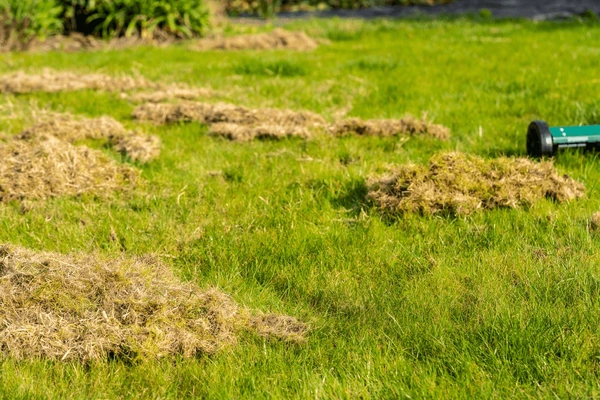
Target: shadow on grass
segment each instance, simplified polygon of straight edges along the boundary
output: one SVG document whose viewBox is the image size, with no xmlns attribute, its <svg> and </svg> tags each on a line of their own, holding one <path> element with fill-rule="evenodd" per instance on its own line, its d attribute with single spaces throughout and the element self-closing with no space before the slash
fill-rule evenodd
<svg viewBox="0 0 600 400">
<path fill-rule="evenodd" d="M 363 178 L 357 178 L 346 183 L 340 194 L 332 199 L 331 202 L 334 207 L 340 208 L 344 208 L 354 217 L 358 216 L 361 212 L 369 207 L 371 203 L 367 198 L 368 190 L 366 182 Z"/>
</svg>

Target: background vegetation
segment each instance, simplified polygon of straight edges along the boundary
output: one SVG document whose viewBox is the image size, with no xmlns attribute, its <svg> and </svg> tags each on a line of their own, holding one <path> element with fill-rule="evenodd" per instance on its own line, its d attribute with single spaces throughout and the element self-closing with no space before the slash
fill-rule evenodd
<svg viewBox="0 0 600 400">
<path fill-rule="evenodd" d="M 216 285 L 250 307 L 293 315 L 313 325 L 307 344 L 296 346 L 250 337 L 213 357 L 132 364 L 115 360 L 90 365 L 0 360 L 0 398 L 475 398 L 592 398 L 600 396 L 600 237 L 589 219 L 600 207 L 600 162 L 596 153 L 562 152 L 555 159 L 558 169 L 587 184 L 586 198 L 560 205 L 545 201 L 528 209 L 484 212 L 465 218 L 406 216 L 392 221 L 382 218 L 365 199 L 365 175 L 383 172 L 388 164 L 423 163 L 440 150 L 458 150 L 485 157 L 504 155 L 525 156 L 525 131 L 531 119 L 544 118 L 552 125 L 600 122 L 598 66 L 600 62 L 600 24 L 580 22 L 480 22 L 460 19 L 445 21 L 356 21 L 320 20 L 297 22 L 287 26 L 332 41 L 315 52 L 192 52 L 182 45 L 80 53 L 1 54 L 0 73 L 48 67 L 82 72 L 139 73 L 162 83 L 177 82 L 210 87 L 222 93 L 209 101 L 227 101 L 252 107 L 267 106 L 313 110 L 332 118 L 342 112 L 365 118 L 390 118 L 428 113 L 430 118 L 451 128 L 454 136 L 447 143 L 425 138 L 333 138 L 324 136 L 308 141 L 234 143 L 208 136 L 203 125 L 139 126 L 129 117 L 134 106 L 116 94 L 90 92 L 2 96 L 0 130 L 13 135 L 32 122 L 19 112 L 35 106 L 91 116 L 112 115 L 127 125 L 160 135 L 165 145 L 160 159 L 142 168 L 147 185 L 107 202 L 88 196 L 56 199 L 24 211 L 18 203 L 0 204 L 0 241 L 50 251 L 98 251 L 107 255 L 156 253 L 182 277 L 205 287 Z M 274 71 L 303 71 L 295 74 L 263 74 L 265 64 Z M 235 27 L 251 32 L 257 27 Z M 111 241 L 111 229 L 119 240 Z"/>
<path fill-rule="evenodd" d="M 343 8 L 350 9 L 365 8 L 380 5 L 424 5 L 443 4 L 452 2 L 454 0 L 225 0 L 227 12 L 231 14 L 252 13 L 265 16 L 269 16 L 281 11 L 308 10 L 319 8 Z"/>
<path fill-rule="evenodd" d="M 120 36 L 135 36 L 148 37 L 159 36 L 192 37 L 202 35 L 207 29 L 209 22 L 208 8 L 205 0 L 18 0 L 0 0 L 0 46 L 7 48 L 26 48 L 33 38 L 43 39 L 54 34 L 78 32 L 109 38 Z M 312 9 L 320 7 L 343 8 L 359 8 L 385 4 L 397 5 L 446 3 L 452 0 L 262 0 L 223 0 L 224 4 L 216 8 L 223 8 L 230 14 L 251 13 L 269 17 L 282 10 Z"/>
<path fill-rule="evenodd" d="M 0 47 L 9 48 L 18 47 L 26 47 L 29 42 L 35 38 L 43 38 L 61 32 L 63 25 L 60 16 L 62 9 L 54 0 L 0 0 Z"/>
<path fill-rule="evenodd" d="M 178 37 L 192 37 L 200 34 L 206 29 L 208 22 L 208 12 L 204 0 L 61 0 L 57 0 L 63 7 L 67 30 L 99 34 L 104 37 L 109 37 L 122 35 L 129 36 L 136 34 L 144 37 L 151 36 L 158 30 L 166 34 L 174 35 Z"/>
<path fill-rule="evenodd" d="M 29 0 L 0 0 L 0 44 L 4 47 L 24 48 L 35 38 L 43 39 L 54 34 L 77 32 L 109 38 L 119 36 L 132 36 L 151 37 L 157 34 L 178 37 L 191 37 L 201 35 L 208 26 L 209 16 L 204 0 Z"/>
</svg>

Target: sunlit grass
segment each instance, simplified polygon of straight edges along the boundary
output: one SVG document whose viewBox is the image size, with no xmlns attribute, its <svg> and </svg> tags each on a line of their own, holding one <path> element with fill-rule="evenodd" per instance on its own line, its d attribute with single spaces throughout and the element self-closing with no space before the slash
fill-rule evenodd
<svg viewBox="0 0 600 400">
<path fill-rule="evenodd" d="M 51 251 L 100 251 L 110 255 L 156 253 L 184 278 L 204 286 L 218 286 L 249 307 L 293 315 L 313 326 L 306 345 L 290 345 L 247 336 L 237 347 L 209 358 L 130 365 L 118 361 L 87 365 L 5 361 L 0 364 L 0 398 L 173 398 L 194 397 L 217 398 L 363 398 L 597 397 L 600 349 L 600 237 L 588 225 L 592 213 L 599 210 L 600 163 L 595 153 L 560 153 L 555 161 L 559 170 L 587 184 L 587 197 L 569 204 L 539 203 L 528 209 L 482 212 L 465 218 L 406 216 L 394 221 L 384 220 L 365 199 L 365 176 L 383 171 L 389 164 L 423 163 L 438 151 L 458 150 L 486 157 L 525 154 L 525 131 L 530 120 L 541 118 L 552 124 L 600 123 L 600 25 L 575 22 L 370 21 L 295 21 L 290 27 L 330 41 L 313 52 L 192 52 L 184 45 L 86 53 L 12 54 L 0 56 L 0 72 L 47 67 L 84 72 L 139 73 L 152 80 L 211 87 L 219 94 L 209 101 L 226 101 L 252 107 L 264 106 L 314 110 L 331 119 L 344 115 L 368 118 L 392 118 L 427 113 L 429 118 L 453 129 L 449 143 L 426 138 L 333 138 L 237 143 L 207 136 L 207 128 L 199 124 L 160 127 L 137 124 L 129 117 L 134 106 L 115 94 L 87 92 L 2 97 L 2 129 L 14 134 L 29 123 L 9 110 L 32 106 L 93 116 L 108 114 L 127 124 L 161 136 L 164 144 L 160 159 L 141 168 L 146 182 L 133 194 L 116 195 L 109 201 L 88 197 L 54 199 L 23 213 L 18 203 L 0 205 L 0 241 Z M 110 240 L 111 229 L 121 239 L 118 243 Z"/>
</svg>

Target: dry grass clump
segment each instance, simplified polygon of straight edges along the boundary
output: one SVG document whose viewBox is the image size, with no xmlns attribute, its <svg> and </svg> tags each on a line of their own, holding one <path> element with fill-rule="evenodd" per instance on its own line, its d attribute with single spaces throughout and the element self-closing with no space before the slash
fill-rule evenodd
<svg viewBox="0 0 600 400">
<path fill-rule="evenodd" d="M 438 139 L 445 140 L 449 139 L 450 135 L 450 131 L 447 127 L 429 122 L 426 118 L 418 119 L 410 117 L 406 117 L 398 120 L 392 120 L 388 119 L 380 120 L 369 120 L 365 121 L 358 118 L 352 118 L 339 121 L 332 125 L 330 130 L 334 135 L 339 136 L 354 134 L 369 136 L 377 136 L 416 135 L 427 135 Z"/>
<path fill-rule="evenodd" d="M 0 52 L 13 51 L 48 52 L 53 51 L 70 52 L 91 51 L 106 49 L 116 50 L 142 46 L 165 46 L 170 44 L 177 40 L 177 38 L 163 31 L 155 30 L 153 37 L 140 37 L 136 35 L 128 37 L 118 37 L 107 40 L 99 39 L 87 34 L 87 36 L 77 32 L 72 32 L 68 35 L 53 35 L 42 39 L 34 38 L 25 39 L 22 35 L 17 35 L 15 30 L 9 31 L 0 22 Z M 6 16 L 0 16 L 1 21 Z"/>
<path fill-rule="evenodd" d="M 215 289 L 203 290 L 190 283 L 183 283 L 177 279 L 167 266 L 150 257 L 107 259 L 92 255 L 64 255 L 53 253 L 38 253 L 19 247 L 2 245 L 0 252 L 0 353 L 18 360 L 40 358 L 62 361 L 92 361 L 110 358 L 153 359 L 176 355 L 191 357 L 213 353 L 225 346 L 235 343 L 240 332 L 246 330 L 259 334 L 296 342 L 303 340 L 308 326 L 291 317 L 272 315 L 257 315 L 237 305 L 230 297 Z"/>
<path fill-rule="evenodd" d="M 247 141 L 255 139 L 279 139 L 287 137 L 297 137 L 308 138 L 315 129 L 328 126 L 327 121 L 322 116 L 315 113 L 304 111 L 297 112 L 289 110 L 269 109 L 250 109 L 245 107 L 222 103 L 214 104 L 187 101 L 177 104 L 162 103 L 158 104 L 147 103 L 139 106 L 133 111 L 133 117 L 142 121 L 149 121 L 159 124 L 194 121 L 210 125 L 210 133 L 237 141 Z M 329 126 L 329 131 L 334 135 L 341 136 L 353 133 L 361 135 L 376 136 L 411 135 L 426 135 L 443 140 L 449 139 L 450 134 L 449 129 L 441 125 L 434 124 L 424 119 L 417 119 L 408 117 L 398 120 L 372 120 L 364 121 L 357 118 L 343 120 Z"/>
<path fill-rule="evenodd" d="M 147 163 L 159 157 L 161 150 L 161 140 L 157 136 L 149 135 L 142 135 L 131 133 L 123 136 L 115 136 L 111 138 L 110 142 L 113 149 L 130 158 L 131 160 L 143 163 Z"/>
<path fill-rule="evenodd" d="M 212 111 L 215 106 L 205 103 L 187 102 L 176 104 L 171 104 L 167 103 L 159 104 L 154 104 L 150 103 L 141 105 L 135 108 L 132 115 L 136 119 L 143 121 L 149 121 L 158 124 L 163 124 L 181 122 L 190 122 L 195 121 L 203 123 L 207 123 L 207 117 Z"/>
<path fill-rule="evenodd" d="M 406 212 L 417 212 L 425 214 L 445 213 L 459 215 L 466 215 L 480 209 L 513 208 L 530 205 L 542 199 L 547 198 L 560 202 L 568 201 L 583 196 L 585 188 L 582 184 L 567 176 L 562 176 L 557 173 L 551 161 L 535 162 L 526 158 L 501 158 L 489 160 L 456 152 L 435 155 L 427 166 L 415 165 L 402 166 L 394 169 L 387 175 L 379 177 L 373 177 L 368 180 L 369 196 L 384 213 L 394 215 Z"/>
<path fill-rule="evenodd" d="M 287 341 L 299 343 L 303 342 L 308 329 L 307 325 L 300 322 L 294 317 L 275 314 L 261 314 L 252 316 L 249 320 L 249 325 L 253 331 L 262 336 L 267 337 L 274 337 L 286 340 Z"/>
<path fill-rule="evenodd" d="M 209 135 L 220 136 L 235 141 L 248 141 L 256 139 L 281 139 L 289 137 L 309 138 L 310 133 L 306 127 L 274 125 L 266 125 L 250 126 L 232 123 L 217 123 L 210 126 Z"/>
<path fill-rule="evenodd" d="M 67 114 L 52 114 L 44 117 L 37 124 L 21 133 L 18 137 L 24 140 L 40 140 L 54 137 L 72 143 L 86 139 L 105 140 L 112 148 L 133 160 L 145 163 L 157 158 L 160 154 L 161 143 L 159 137 L 146 135 L 126 130 L 121 123 L 110 117 L 105 116 L 98 118 L 84 118 L 76 119 L 72 116 Z"/>
<path fill-rule="evenodd" d="M 167 87 L 153 92 L 146 92 L 136 93 L 126 97 L 134 102 L 149 103 L 158 103 L 169 100 L 197 100 L 203 98 L 211 97 L 213 94 L 212 90 L 204 88 Z"/>
<path fill-rule="evenodd" d="M 27 46 L 27 50 L 34 52 L 47 52 L 52 51 L 71 52 L 90 51 L 106 49 L 111 50 L 117 50 L 142 46 L 165 46 L 172 43 L 176 40 L 173 36 L 155 31 L 155 36 L 148 38 L 143 38 L 138 36 L 122 37 L 113 38 L 109 40 L 98 39 L 90 35 L 86 36 L 76 32 L 72 32 L 68 36 L 62 35 L 55 35 L 41 40 L 35 39 Z"/>
<path fill-rule="evenodd" d="M 106 139 L 111 137 L 127 135 L 127 131 L 122 124 L 110 117 L 106 116 L 98 118 L 86 118 L 76 119 L 72 116 L 68 114 L 52 114 L 42 116 L 38 122 L 33 126 L 23 131 L 19 136 L 22 139 L 26 140 L 47 138 L 51 136 L 65 141 L 74 142 L 86 139 Z"/>
<path fill-rule="evenodd" d="M 291 32 L 278 28 L 269 33 L 264 33 L 234 36 L 235 37 L 208 38 L 200 40 L 194 47 L 197 50 L 268 50 L 283 49 L 301 51 L 308 51 L 318 49 L 318 42 L 302 32 Z"/>
<path fill-rule="evenodd" d="M 119 190 L 135 183 L 138 173 L 132 168 L 118 165 L 101 152 L 82 146 L 75 146 L 51 136 L 38 141 L 13 140 L 0 145 L 0 201 L 44 199 L 57 196 L 68 195 L 72 196 L 86 193 L 101 194 Z"/>
<path fill-rule="evenodd" d="M 195 100 L 212 96 L 214 91 L 206 88 L 196 88 L 177 85 L 169 85 L 154 83 L 141 77 L 132 77 L 128 76 L 114 77 L 102 74 L 78 74 L 71 72 L 62 72 L 46 69 L 40 74 L 28 74 L 22 71 L 0 76 L 0 93 L 14 93 L 18 94 L 38 92 L 58 92 L 84 90 L 95 90 L 113 92 L 122 92 L 121 97 L 138 102 L 145 102 L 156 103 L 168 100 Z M 129 94 L 124 92 L 144 89 L 151 89 L 152 91 Z"/>
<path fill-rule="evenodd" d="M 144 104 L 135 109 L 133 115 L 137 120 L 150 121 L 159 124 L 194 121 L 210 125 L 211 134 L 225 137 L 232 140 L 245 141 L 256 139 L 280 139 L 286 137 L 309 137 L 311 129 L 324 126 L 326 122 L 324 118 L 317 114 L 305 111 L 296 112 L 289 110 L 267 109 L 250 109 L 245 107 L 228 104 L 213 104 L 194 102 L 184 102 L 179 104 Z"/>
<path fill-rule="evenodd" d="M 141 77 L 113 77 L 102 74 L 78 74 L 70 72 L 55 71 L 47 69 L 40 74 L 28 74 L 22 71 L 0 76 L 0 93 L 7 93 L 57 92 L 83 90 L 87 89 L 92 90 L 99 90 L 111 92 L 116 92 L 156 87 L 155 84 Z"/>
<path fill-rule="evenodd" d="M 596 213 L 592 214 L 590 223 L 590 227 L 592 231 L 598 231 L 600 228 L 600 212 L 594 212 Z"/>
<path fill-rule="evenodd" d="M 322 116 L 311 112 L 303 111 L 297 112 L 289 110 L 269 109 L 250 109 L 245 107 L 222 103 L 214 104 L 195 102 L 185 102 L 178 104 L 145 104 L 136 108 L 133 113 L 134 118 L 144 121 L 149 121 L 159 124 L 179 122 L 189 122 L 194 121 L 209 124 L 224 122 L 251 126 L 258 124 L 281 125 L 290 125 L 310 127 L 317 127 L 325 125 L 326 121 Z"/>
</svg>

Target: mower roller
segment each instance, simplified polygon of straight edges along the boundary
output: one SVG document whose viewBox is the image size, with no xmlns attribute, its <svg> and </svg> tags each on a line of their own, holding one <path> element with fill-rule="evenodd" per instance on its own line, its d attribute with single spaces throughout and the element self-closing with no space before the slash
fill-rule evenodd
<svg viewBox="0 0 600 400">
<path fill-rule="evenodd" d="M 543 121 L 533 121 L 529 126 L 527 134 L 527 152 L 530 157 L 541 157 L 554 155 L 558 149 L 569 148 L 589 148 L 600 147 L 600 125 L 578 126 L 549 127 L 547 123 Z"/>
</svg>

